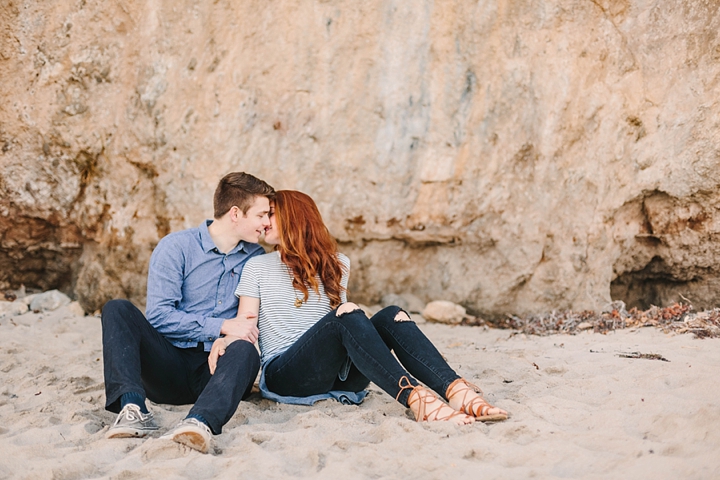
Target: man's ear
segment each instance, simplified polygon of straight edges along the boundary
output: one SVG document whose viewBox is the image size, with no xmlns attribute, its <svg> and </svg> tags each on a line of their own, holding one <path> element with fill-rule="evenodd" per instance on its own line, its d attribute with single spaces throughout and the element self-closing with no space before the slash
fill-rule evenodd
<svg viewBox="0 0 720 480">
<path fill-rule="evenodd" d="M 229 212 L 231 221 L 237 221 L 241 216 L 242 218 L 242 213 L 238 206 L 232 206 Z"/>
</svg>

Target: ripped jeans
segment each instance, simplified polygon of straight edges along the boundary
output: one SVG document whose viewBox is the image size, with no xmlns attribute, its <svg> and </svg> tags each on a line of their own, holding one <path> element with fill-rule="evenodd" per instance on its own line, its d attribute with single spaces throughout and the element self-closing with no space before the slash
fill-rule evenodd
<svg viewBox="0 0 720 480">
<path fill-rule="evenodd" d="M 331 311 L 309 329 L 286 351 L 275 358 L 265 366 L 265 378 L 268 389 L 278 395 L 303 397 L 338 390 L 358 392 L 366 388 L 370 380 L 406 407 L 410 390 L 401 391 L 400 380 L 405 375 L 414 386 L 420 381 L 444 398 L 449 385 L 459 377 L 450 367 L 434 346 L 413 321 L 405 320 L 405 312 L 398 307 L 390 306 L 380 311 L 370 319 L 359 309 L 338 315 L 336 310 Z M 337 376 L 349 356 L 353 364 L 346 379 L 341 381 Z"/>
</svg>

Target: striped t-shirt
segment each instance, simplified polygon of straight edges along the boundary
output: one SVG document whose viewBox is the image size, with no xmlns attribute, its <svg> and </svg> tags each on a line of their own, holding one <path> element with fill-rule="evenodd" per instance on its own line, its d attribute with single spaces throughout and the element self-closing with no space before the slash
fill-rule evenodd
<svg viewBox="0 0 720 480">
<path fill-rule="evenodd" d="M 303 300 L 303 294 L 292 286 L 292 275 L 288 266 L 281 261 L 279 252 L 275 251 L 267 254 L 254 257 L 247 261 L 244 267 L 240 282 L 235 292 L 236 297 L 246 296 L 260 299 L 258 319 L 259 343 L 262 364 L 288 349 L 304 333 L 331 310 L 330 301 L 325 292 L 321 282 L 319 286 L 320 296 L 310 287 L 308 300 L 299 307 L 295 306 L 296 299 Z M 347 288 L 350 265 L 348 257 L 339 252 L 338 259 L 345 266 L 340 285 Z M 340 296 L 343 303 L 347 301 L 346 291 L 342 291 Z"/>
</svg>

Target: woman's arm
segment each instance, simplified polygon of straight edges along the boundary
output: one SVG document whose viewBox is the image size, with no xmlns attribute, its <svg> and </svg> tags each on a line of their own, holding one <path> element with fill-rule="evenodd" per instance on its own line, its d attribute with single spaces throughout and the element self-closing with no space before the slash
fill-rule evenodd
<svg viewBox="0 0 720 480">
<path fill-rule="evenodd" d="M 257 340 L 258 333 L 257 328 L 257 317 L 259 310 L 260 299 L 251 297 L 241 296 L 239 300 L 238 313 L 236 320 L 251 323 L 254 334 L 248 336 Z M 208 359 L 210 373 L 214 374 L 219 357 L 223 355 L 230 344 L 242 338 L 230 335 L 226 335 L 225 337 L 219 338 L 213 343 Z"/>
<path fill-rule="evenodd" d="M 257 325 L 257 318 L 259 311 L 260 299 L 246 296 L 242 296 L 239 298 L 238 315 L 239 316 L 242 314 L 246 314 L 248 318 L 254 318 Z"/>
</svg>

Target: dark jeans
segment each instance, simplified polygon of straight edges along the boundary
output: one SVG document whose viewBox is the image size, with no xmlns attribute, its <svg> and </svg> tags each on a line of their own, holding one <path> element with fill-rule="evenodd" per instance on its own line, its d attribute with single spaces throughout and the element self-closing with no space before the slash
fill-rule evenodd
<svg viewBox="0 0 720 480">
<path fill-rule="evenodd" d="M 431 342 L 412 321 L 396 321 L 395 317 L 401 309 L 397 307 L 387 307 L 376 314 L 369 320 L 361 309 L 337 316 L 336 310 L 330 312 L 306 332 L 286 351 L 265 366 L 265 380 L 269 390 L 283 396 L 307 396 L 335 390 L 361 391 L 372 381 L 395 399 L 401 390 L 399 380 L 406 375 L 413 385 L 417 385 L 416 378 L 444 397 L 448 386 L 459 377 L 449 366 Z M 337 375 L 349 355 L 353 365 L 346 380 L 342 382 Z M 408 390 L 404 390 L 397 400 L 407 407 Z M 393 350 L 397 359 L 391 354 Z"/>
<path fill-rule="evenodd" d="M 102 312 L 102 333 L 106 404 L 106 409 L 117 414 L 120 410 L 120 397 L 126 393 L 138 393 L 157 403 L 178 405 L 195 403 L 189 414 L 198 415 L 205 419 L 214 434 L 220 434 L 223 425 L 234 415 L 240 401 L 249 395 L 259 369 L 259 356 L 254 346 L 246 341 L 234 341 L 219 360 L 214 376 L 210 374 L 207 359 L 209 354 L 203 351 L 201 343 L 197 348 L 182 349 L 174 346 L 148 322 L 142 313 L 127 300 L 112 300 L 105 305 Z"/>
</svg>

